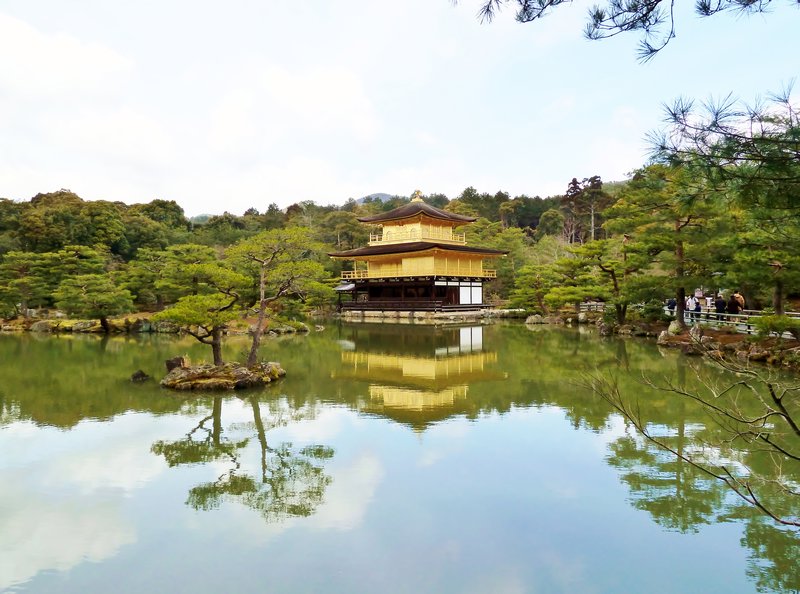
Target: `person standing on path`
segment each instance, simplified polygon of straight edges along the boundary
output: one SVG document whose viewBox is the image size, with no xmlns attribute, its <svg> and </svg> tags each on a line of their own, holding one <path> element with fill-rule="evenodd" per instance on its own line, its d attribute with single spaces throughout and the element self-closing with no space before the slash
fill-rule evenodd
<svg viewBox="0 0 800 594">
<path fill-rule="evenodd" d="M 728 314 L 738 314 L 742 312 L 742 307 L 740 303 L 736 298 L 735 294 L 731 296 L 729 300 L 728 300 L 726 309 Z"/>
<path fill-rule="evenodd" d="M 686 301 L 685 306 L 686 312 L 689 312 L 687 317 L 691 320 L 695 319 L 696 313 L 695 315 L 696 308 L 699 304 L 697 298 L 692 295 Z"/>
<path fill-rule="evenodd" d="M 717 316 L 716 316 L 718 320 L 722 320 L 724 317 L 723 315 L 726 311 L 727 304 L 722 294 L 718 294 L 714 303 L 715 309 Z"/>
<path fill-rule="evenodd" d="M 733 295 L 735 299 L 736 299 L 740 306 L 740 310 L 743 311 L 745 308 L 745 300 L 743 296 L 738 290 L 736 290 Z"/>
</svg>

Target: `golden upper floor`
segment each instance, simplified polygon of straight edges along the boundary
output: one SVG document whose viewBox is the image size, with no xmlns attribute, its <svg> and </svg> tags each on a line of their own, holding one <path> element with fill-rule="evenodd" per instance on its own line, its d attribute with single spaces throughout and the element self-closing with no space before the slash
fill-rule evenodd
<svg viewBox="0 0 800 594">
<path fill-rule="evenodd" d="M 466 236 L 462 233 L 455 233 L 453 225 L 440 224 L 426 217 L 418 217 L 414 220 L 388 223 L 383 225 L 381 233 L 370 234 L 369 246 L 419 241 L 429 241 L 457 245 L 466 245 Z"/>
</svg>

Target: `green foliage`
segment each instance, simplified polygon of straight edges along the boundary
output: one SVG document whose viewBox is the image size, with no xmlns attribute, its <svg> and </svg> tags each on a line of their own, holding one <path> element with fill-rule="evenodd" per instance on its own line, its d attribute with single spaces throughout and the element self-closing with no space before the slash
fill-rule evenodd
<svg viewBox="0 0 800 594">
<path fill-rule="evenodd" d="M 235 307 L 236 298 L 220 293 L 199 295 L 190 295 L 182 297 L 178 302 L 153 316 L 154 321 L 166 320 L 187 328 L 193 326 L 210 330 L 215 327 L 222 327 L 241 315 L 241 310 Z"/>
<path fill-rule="evenodd" d="M 162 303 L 171 303 L 183 296 L 202 292 L 208 285 L 203 283 L 196 266 L 217 262 L 217 253 L 212 247 L 196 244 L 179 244 L 170 246 L 162 253 L 148 253 L 143 257 L 152 259 L 148 264 L 149 268 L 155 275 L 153 286 Z M 145 260 L 139 260 L 144 266 Z"/>
<path fill-rule="evenodd" d="M 566 193 L 561 199 L 561 211 L 564 215 L 563 230 L 566 238 L 572 243 L 582 243 L 586 241 L 593 241 L 600 238 L 601 216 L 601 211 L 612 202 L 611 196 L 603 191 L 603 184 L 599 176 L 593 176 L 579 181 L 575 177 L 570 181 Z"/>
<path fill-rule="evenodd" d="M 562 235 L 564 231 L 565 217 L 558 209 L 552 208 L 542 214 L 535 232 L 535 239 L 541 239 L 547 235 L 558 236 Z"/>
<path fill-rule="evenodd" d="M 798 173 L 796 160 L 779 151 L 798 134 L 795 123 L 779 113 L 771 121 L 762 116 L 763 133 L 734 138 L 721 129 L 712 130 L 701 161 L 689 159 L 690 149 L 671 152 L 682 166 L 655 164 L 641 169 L 626 183 L 603 185 L 597 177 L 571 181 L 566 196 L 545 198 L 481 192 L 469 186 L 454 201 L 441 194 L 428 196 L 429 203 L 479 219 L 465 228 L 469 244 L 507 251 L 508 255 L 486 263 L 498 276 L 486 284 L 485 293 L 537 311 L 591 298 L 604 298 L 623 315 L 627 304 L 665 298 L 698 286 L 740 287 L 755 308 L 771 302 L 779 314 L 786 296 L 800 291 L 800 210 L 793 201 Z M 139 307 L 158 310 L 186 296 L 212 293 L 216 290 L 197 276 L 195 266 L 221 261 L 251 278 L 238 290 L 243 304 L 251 306 L 277 292 L 294 300 L 274 307 L 302 313 L 309 308 L 323 307 L 336 299 L 325 279 L 340 274 L 343 261 L 326 258 L 324 252 L 352 249 L 367 244 L 370 230 L 356 219 L 405 204 L 408 198 L 352 200 L 340 208 L 302 201 L 283 210 L 271 203 L 264 214 L 251 207 L 241 217 L 228 213 L 191 224 L 175 201 L 160 200 L 130 206 L 110 201 L 87 202 L 68 190 L 36 195 L 29 203 L 0 200 L 0 259 L 0 303 L 5 314 L 53 304 L 55 288 L 70 275 L 111 273 L 132 293 Z M 259 263 L 243 253 L 251 240 L 264 241 L 264 229 L 273 233 L 294 255 L 273 261 L 262 281 Z M 760 181 L 742 154 L 760 161 L 769 178 Z M 737 168 L 714 168 L 710 162 L 732 158 Z M 579 273 L 563 263 L 566 258 L 581 261 Z M 592 230 L 610 244 L 591 243 Z M 570 253 L 564 238 L 573 240 Z"/>
<path fill-rule="evenodd" d="M 20 250 L 20 245 L 17 236 L 21 214 L 25 207 L 24 205 L 5 198 L 0 198 L 0 257 L 7 252 L 11 251 Z"/>
<path fill-rule="evenodd" d="M 194 282 L 195 293 L 183 296 L 172 306 L 155 315 L 153 319 L 170 321 L 180 326 L 188 333 L 201 343 L 211 346 L 214 365 L 223 365 L 222 352 L 222 334 L 227 324 L 243 314 L 242 293 L 248 283 L 249 278 L 217 262 L 188 264 L 184 270 Z"/>
<path fill-rule="evenodd" d="M 248 230 L 243 219 L 227 212 L 223 213 L 225 214 L 210 217 L 208 221 L 197 229 L 195 235 L 197 243 L 203 244 L 209 246 L 222 246 L 229 245 L 247 236 L 252 235 L 254 231 Z"/>
<path fill-rule="evenodd" d="M 12 251 L 7 253 L 0 264 L 0 301 L 6 314 L 17 311 L 17 306 L 25 315 L 28 308 L 45 305 L 49 300 L 51 289 L 50 284 L 47 280 L 49 270 L 47 258 L 43 255 L 29 252 Z"/>
<path fill-rule="evenodd" d="M 769 336 L 774 334 L 780 337 L 785 333 L 791 334 L 795 340 L 800 340 L 800 319 L 795 318 L 784 315 L 766 315 L 755 318 L 753 323 L 759 336 Z"/>
<path fill-rule="evenodd" d="M 592 40 L 606 39 L 623 33 L 635 31 L 641 34 L 638 53 L 641 61 L 647 61 L 664 48 L 676 37 L 676 21 L 681 20 L 674 3 L 669 3 L 664 0 L 641 0 L 627 3 L 623 0 L 608 0 L 590 7 L 583 35 Z M 515 5 L 517 22 L 526 23 L 543 18 L 560 5 L 567 4 L 568 0 L 482 0 L 478 13 L 479 17 L 482 21 L 491 21 L 502 7 L 508 4 Z M 742 14 L 755 14 L 767 12 L 772 5 L 768 2 L 754 2 L 750 0 L 728 0 L 716 2 L 709 0 L 699 0 L 695 5 L 695 12 L 702 17 L 708 17 L 726 11 Z"/>
<path fill-rule="evenodd" d="M 90 318 L 98 318 L 102 321 L 109 316 L 133 311 L 133 304 L 132 297 L 129 291 L 117 287 L 107 275 L 99 274 L 83 274 L 65 278 L 54 293 L 56 305 L 67 313 Z"/>
<path fill-rule="evenodd" d="M 309 229 L 300 227 L 287 228 L 287 229 L 264 231 L 255 236 L 241 241 L 226 250 L 225 258 L 245 273 L 251 275 L 255 283 L 259 279 L 263 282 L 267 291 L 288 285 L 283 291 L 301 292 L 301 281 L 324 278 L 324 271 L 318 259 L 322 256 L 323 245 L 314 240 Z"/>
<path fill-rule="evenodd" d="M 673 318 L 664 311 L 664 302 L 656 300 L 652 300 L 645 303 L 644 304 L 641 310 L 641 315 L 642 319 L 648 322 L 670 322 Z"/>
<path fill-rule="evenodd" d="M 516 287 L 511 294 L 511 306 L 517 308 L 521 307 L 529 311 L 543 314 L 549 311 L 545 299 L 549 292 L 558 284 L 560 277 L 552 265 L 528 265 L 521 269 L 516 280 Z"/>
<path fill-rule="evenodd" d="M 491 266 L 496 268 L 497 278 L 487 284 L 486 291 L 490 293 L 497 293 L 503 300 L 509 296 L 514 286 L 517 272 L 530 261 L 529 255 L 530 247 L 525 233 L 520 228 L 504 228 L 501 222 L 492 222 L 485 218 L 481 218 L 468 228 L 468 239 L 471 245 L 490 248 L 505 251 L 508 255 L 493 260 Z"/>
<path fill-rule="evenodd" d="M 189 224 L 182 208 L 173 200 L 166 200 L 156 199 L 146 204 L 139 204 L 131 206 L 130 211 L 133 214 L 140 214 L 146 217 L 152 221 L 160 224 L 170 229 L 186 229 Z"/>
<path fill-rule="evenodd" d="M 325 215 L 321 220 L 321 224 L 316 230 L 316 237 L 320 243 L 335 246 L 337 250 L 347 250 L 366 245 L 369 240 L 369 228 L 358 221 L 355 213 L 344 211 L 334 211 Z"/>
<path fill-rule="evenodd" d="M 558 283 L 548 293 L 545 298 L 546 303 L 552 310 L 568 304 L 577 306 L 580 302 L 597 299 L 603 301 L 607 299 L 606 291 L 591 263 L 586 260 L 572 257 L 558 259 L 553 265 L 554 270 L 558 277 Z"/>
</svg>

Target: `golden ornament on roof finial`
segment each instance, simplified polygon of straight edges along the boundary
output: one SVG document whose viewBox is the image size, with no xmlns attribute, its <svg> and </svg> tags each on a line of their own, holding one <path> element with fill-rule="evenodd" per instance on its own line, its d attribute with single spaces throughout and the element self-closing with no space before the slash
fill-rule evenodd
<svg viewBox="0 0 800 594">
<path fill-rule="evenodd" d="M 412 195 L 412 197 L 411 201 L 414 202 L 422 202 L 421 191 L 416 189 Z"/>
</svg>

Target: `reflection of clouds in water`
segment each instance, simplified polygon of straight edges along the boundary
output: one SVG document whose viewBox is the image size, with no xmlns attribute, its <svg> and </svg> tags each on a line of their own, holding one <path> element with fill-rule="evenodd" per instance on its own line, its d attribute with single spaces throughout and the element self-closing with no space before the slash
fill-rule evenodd
<svg viewBox="0 0 800 594">
<path fill-rule="evenodd" d="M 383 479 L 385 471 L 378 456 L 372 452 L 360 449 L 349 456 L 338 449 L 332 459 L 323 465 L 324 471 L 333 478 L 324 495 L 322 504 L 311 516 L 306 518 L 290 517 L 278 523 L 254 522 L 251 513 L 230 510 L 226 513 L 235 513 L 237 518 L 236 527 L 231 529 L 238 534 L 244 531 L 257 541 L 267 541 L 295 527 L 321 531 L 330 530 L 353 530 L 362 523 L 379 485 Z M 365 426 L 357 415 L 344 408 L 323 409 L 316 418 L 298 422 L 267 432 L 267 440 L 272 446 L 285 442 L 292 442 L 297 450 L 308 444 L 329 444 L 342 434 L 355 435 L 359 426 Z M 248 448 L 248 459 L 242 463 L 242 468 L 258 477 L 254 454 L 258 448 L 256 440 L 252 440 Z M 267 412 L 262 408 L 262 414 L 267 425 Z M 222 469 L 225 465 L 220 463 L 218 468 Z"/>
<path fill-rule="evenodd" d="M 67 570 L 85 561 L 97 562 L 114 556 L 121 547 L 136 541 L 136 532 L 132 524 L 122 517 L 115 502 L 97 502 L 83 497 L 57 500 L 46 494 L 41 493 L 33 494 L 24 484 L 24 478 L 17 476 L 18 482 L 3 480 L 4 487 L 0 495 L 0 509 L 13 510 L 13 514 L 5 513 L 0 516 L 0 590 L 13 585 L 22 583 L 44 570 Z"/>
<path fill-rule="evenodd" d="M 348 467 L 336 472 L 333 482 L 326 492 L 325 501 L 311 520 L 310 524 L 315 529 L 351 530 L 360 525 L 377 488 L 384 476 L 384 470 L 377 456 L 371 453 L 363 453 Z"/>
<path fill-rule="evenodd" d="M 533 562 L 534 567 L 531 575 L 530 567 L 498 566 L 488 575 L 480 576 L 470 584 L 467 594 L 482 594 L 488 592 L 495 594 L 526 594 L 534 592 L 579 592 L 589 594 L 599 591 L 598 587 L 586 578 L 585 564 L 580 560 L 567 559 L 552 550 L 541 552 L 539 559 Z"/>
<path fill-rule="evenodd" d="M 226 529 L 237 538 L 242 538 L 244 534 L 255 542 L 264 543 L 292 529 L 301 527 L 315 531 L 336 530 L 344 531 L 356 529 L 362 523 L 374 495 L 385 473 L 377 456 L 365 452 L 343 468 L 329 468 L 333 481 L 326 491 L 323 504 L 309 517 L 289 517 L 277 523 L 254 521 L 253 512 L 242 506 L 231 506 L 226 512 Z"/>
<path fill-rule="evenodd" d="M 72 435 L 70 441 L 72 447 L 58 458 L 57 463 L 48 464 L 41 474 L 45 483 L 54 485 L 75 484 L 86 494 L 102 489 L 120 489 L 124 491 L 131 491 L 151 481 L 166 468 L 164 461 L 150 452 L 150 445 L 164 434 L 164 429 L 153 422 L 152 417 L 145 415 L 126 415 L 117 418 L 113 423 L 82 423 L 74 431 L 79 437 Z"/>
<path fill-rule="evenodd" d="M 149 482 L 165 469 L 164 461 L 149 453 L 145 446 L 149 443 L 138 438 L 135 443 L 111 443 L 103 447 L 102 451 L 94 449 L 84 454 L 75 452 L 69 457 L 61 461 L 57 468 L 51 468 L 48 480 L 57 483 L 74 483 L 88 493 L 101 489 L 118 489 L 129 492 Z"/>
<path fill-rule="evenodd" d="M 550 580 L 557 586 L 556 591 L 563 592 L 579 592 L 587 594 L 598 591 L 597 587 L 587 578 L 584 560 L 580 556 L 564 557 L 563 551 L 551 550 L 542 552 L 540 563 L 544 572 L 549 576 Z"/>
<path fill-rule="evenodd" d="M 331 441 L 342 433 L 346 425 L 350 429 L 362 425 L 362 420 L 351 411 L 343 408 L 324 408 L 317 413 L 313 419 L 304 420 L 289 424 L 281 433 L 282 439 L 295 442 L 316 443 L 323 443 Z"/>
<path fill-rule="evenodd" d="M 484 594 L 488 592 L 495 594 L 531 594 L 530 585 L 523 577 L 511 574 L 511 568 L 504 568 L 504 570 L 493 575 L 482 577 L 471 584 L 465 594 Z"/>
<path fill-rule="evenodd" d="M 349 460 L 337 459 L 334 455 L 333 462 L 328 468 L 333 480 L 325 495 L 324 502 L 307 523 L 310 528 L 320 530 L 348 530 L 356 528 L 362 521 L 378 487 L 384 476 L 385 472 L 378 457 L 373 452 L 361 451 Z M 364 426 L 363 420 L 351 411 L 341 408 L 324 409 L 315 420 L 291 425 L 286 432 L 289 439 L 306 441 L 310 443 L 331 440 L 340 433 L 355 434 L 360 426 Z"/>
<path fill-rule="evenodd" d="M 426 433 L 420 436 L 420 441 L 425 442 L 420 452 L 418 463 L 419 467 L 429 467 L 448 457 L 449 455 L 462 449 L 464 441 L 469 432 L 469 424 L 461 421 L 452 421 L 435 425 L 429 428 Z"/>
<path fill-rule="evenodd" d="M 0 450 L 10 454 L 0 461 L 0 509 L 8 511 L 0 515 L 0 589 L 29 580 L 38 573 L 47 570 L 67 570 L 87 560 L 95 562 L 112 557 L 124 546 L 136 542 L 137 535 L 133 522 L 121 514 L 120 501 L 125 495 L 151 481 L 165 469 L 164 461 L 150 453 L 150 444 L 164 433 L 164 423 L 142 413 L 118 416 L 113 423 L 88 421 L 79 424 L 68 432 L 21 423 L 5 428 L 0 433 Z M 177 426 L 185 424 L 185 418 Z"/>
</svg>

